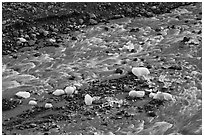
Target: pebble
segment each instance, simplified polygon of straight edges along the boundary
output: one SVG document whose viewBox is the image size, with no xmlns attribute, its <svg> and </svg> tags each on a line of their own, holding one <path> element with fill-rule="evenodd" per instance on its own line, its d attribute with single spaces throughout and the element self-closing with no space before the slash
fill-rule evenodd
<svg viewBox="0 0 204 137">
<path fill-rule="evenodd" d="M 150 72 L 147 68 L 143 67 L 133 67 L 132 70 L 132 72 L 135 76 L 140 77 L 144 75 L 146 75 L 150 74 Z"/>
<path fill-rule="evenodd" d="M 31 105 L 37 105 L 37 102 L 33 100 L 30 100 L 28 104 Z"/>
<path fill-rule="evenodd" d="M 45 108 L 52 108 L 54 106 L 50 103 L 46 103 L 45 106 Z"/>
<path fill-rule="evenodd" d="M 65 93 L 70 95 L 73 94 L 76 89 L 77 88 L 73 86 L 69 86 L 65 88 Z"/>
<path fill-rule="evenodd" d="M 88 105 L 92 105 L 93 98 L 88 94 L 86 94 L 85 97 L 85 104 Z"/>
<path fill-rule="evenodd" d="M 145 91 L 138 91 L 132 90 L 129 92 L 129 96 L 132 97 L 144 97 L 145 93 Z"/>
<path fill-rule="evenodd" d="M 53 93 L 53 95 L 58 96 L 65 94 L 65 91 L 61 89 L 56 89 Z"/>
<path fill-rule="evenodd" d="M 20 42 L 24 43 L 24 42 L 28 41 L 26 39 L 22 38 L 18 38 Z"/>
<path fill-rule="evenodd" d="M 29 98 L 30 97 L 30 93 L 28 92 L 22 91 L 20 91 L 15 94 L 15 95 L 19 97 L 25 98 Z"/>
</svg>

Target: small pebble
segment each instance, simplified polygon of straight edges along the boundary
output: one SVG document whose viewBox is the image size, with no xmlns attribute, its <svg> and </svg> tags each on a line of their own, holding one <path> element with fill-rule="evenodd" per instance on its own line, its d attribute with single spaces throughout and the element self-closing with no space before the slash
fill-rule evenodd
<svg viewBox="0 0 204 137">
<path fill-rule="evenodd" d="M 65 91 L 61 89 L 56 89 L 53 93 L 53 95 L 58 96 L 65 94 Z"/>
<path fill-rule="evenodd" d="M 132 72 L 135 76 L 140 77 L 144 75 L 146 75 L 150 74 L 150 72 L 147 68 L 143 67 L 133 67 L 132 70 Z"/>
<path fill-rule="evenodd" d="M 73 94 L 76 89 L 77 88 L 73 86 L 69 86 L 65 88 L 65 93 L 70 95 Z"/>
<path fill-rule="evenodd" d="M 30 92 L 20 91 L 16 93 L 16 96 L 24 98 L 29 98 L 30 97 L 30 93 L 28 93 Z"/>
<path fill-rule="evenodd" d="M 45 108 L 52 108 L 54 106 L 50 103 L 46 103 L 45 106 Z"/>
<path fill-rule="evenodd" d="M 37 105 L 37 102 L 33 100 L 30 100 L 28 104 L 31 105 Z"/>
<path fill-rule="evenodd" d="M 129 92 L 129 96 L 132 97 L 144 97 L 145 93 L 145 91 L 138 91 L 132 90 Z"/>
<path fill-rule="evenodd" d="M 93 98 L 88 94 L 86 94 L 85 97 L 85 104 L 88 105 L 92 105 Z"/>
</svg>

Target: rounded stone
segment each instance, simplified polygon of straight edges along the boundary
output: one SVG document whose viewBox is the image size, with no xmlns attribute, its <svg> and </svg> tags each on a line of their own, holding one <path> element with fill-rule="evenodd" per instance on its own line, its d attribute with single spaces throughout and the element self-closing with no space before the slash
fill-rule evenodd
<svg viewBox="0 0 204 137">
<path fill-rule="evenodd" d="M 54 106 L 50 103 L 46 103 L 45 106 L 45 108 L 52 108 Z"/>
<path fill-rule="evenodd" d="M 65 94 L 65 91 L 61 89 L 56 89 L 53 93 L 53 95 L 58 96 Z"/>
<path fill-rule="evenodd" d="M 144 97 L 145 93 L 145 91 L 138 91 L 132 90 L 129 92 L 129 96 L 132 97 Z"/>
<path fill-rule="evenodd" d="M 146 75 L 150 74 L 150 72 L 147 68 L 143 67 L 133 67 L 132 70 L 132 72 L 135 76 L 140 77 L 144 75 Z"/>
<path fill-rule="evenodd" d="M 20 91 L 16 93 L 16 96 L 23 98 L 29 98 L 30 97 L 30 93 L 28 92 L 22 91 Z"/>
<path fill-rule="evenodd" d="M 64 91 L 65 91 L 66 94 L 73 94 L 76 89 L 77 88 L 73 86 L 69 86 L 67 87 L 66 87 Z"/>
<path fill-rule="evenodd" d="M 31 105 L 37 105 L 37 102 L 33 100 L 30 100 L 28 104 Z"/>
</svg>

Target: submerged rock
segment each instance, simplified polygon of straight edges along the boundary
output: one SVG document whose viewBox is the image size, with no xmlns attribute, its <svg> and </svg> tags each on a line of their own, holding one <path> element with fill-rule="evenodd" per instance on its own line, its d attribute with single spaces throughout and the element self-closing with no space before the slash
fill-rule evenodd
<svg viewBox="0 0 204 137">
<path fill-rule="evenodd" d="M 15 95 L 22 98 L 29 98 L 30 97 L 30 93 L 28 92 L 22 91 L 20 91 L 15 94 Z"/>
<path fill-rule="evenodd" d="M 86 94 L 85 97 L 85 104 L 88 105 L 92 105 L 93 99 L 89 94 Z"/>
<path fill-rule="evenodd" d="M 129 96 L 132 97 L 144 97 L 145 93 L 145 91 L 137 91 L 133 90 L 129 92 Z"/>
<path fill-rule="evenodd" d="M 144 75 L 144 76 L 150 74 L 150 72 L 147 68 L 143 67 L 133 67 L 132 70 L 132 72 L 135 76 L 140 77 Z"/>
</svg>

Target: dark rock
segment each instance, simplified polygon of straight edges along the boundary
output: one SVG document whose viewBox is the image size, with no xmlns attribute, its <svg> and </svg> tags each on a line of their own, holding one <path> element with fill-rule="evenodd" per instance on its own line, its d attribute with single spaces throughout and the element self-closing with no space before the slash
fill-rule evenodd
<svg viewBox="0 0 204 137">
<path fill-rule="evenodd" d="M 107 31 L 110 29 L 108 27 L 104 27 L 104 30 Z"/>
<path fill-rule="evenodd" d="M 146 114 L 151 117 L 156 117 L 157 115 L 156 116 L 155 112 L 151 111 Z"/>
<path fill-rule="evenodd" d="M 38 52 L 32 55 L 35 57 L 37 57 L 41 56 L 41 53 Z"/>
<path fill-rule="evenodd" d="M 115 74 L 116 73 L 122 74 L 123 72 L 124 71 L 120 68 L 118 68 L 115 70 Z"/>
<path fill-rule="evenodd" d="M 130 32 L 139 32 L 140 29 L 137 27 L 135 28 L 130 29 Z"/>
<path fill-rule="evenodd" d="M 178 70 L 182 70 L 182 66 L 178 65 L 173 65 L 167 68 L 169 69 Z"/>
<path fill-rule="evenodd" d="M 74 36 L 70 39 L 73 40 L 77 40 L 77 37 Z"/>
<path fill-rule="evenodd" d="M 188 37 L 184 37 L 182 41 L 180 42 L 184 42 L 184 43 L 189 41 L 191 39 Z"/>
<path fill-rule="evenodd" d="M 14 108 L 21 104 L 21 101 L 19 100 L 9 100 L 5 98 L 3 98 L 2 101 L 2 111 L 6 111 Z"/>
</svg>

